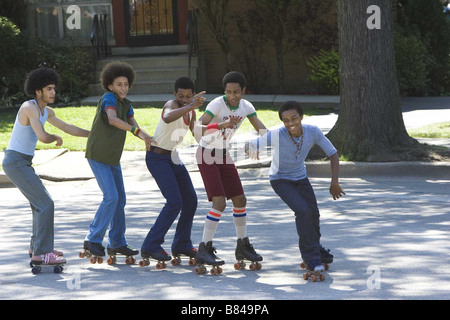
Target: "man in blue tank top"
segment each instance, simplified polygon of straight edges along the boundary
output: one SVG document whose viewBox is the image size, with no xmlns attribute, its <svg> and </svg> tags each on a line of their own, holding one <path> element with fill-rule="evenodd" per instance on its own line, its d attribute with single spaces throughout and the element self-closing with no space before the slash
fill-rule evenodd
<svg viewBox="0 0 450 320">
<path fill-rule="evenodd" d="M 89 131 L 67 123 L 57 117 L 52 109 L 47 106 L 55 101 L 56 89 L 59 79 L 58 75 L 53 69 L 45 68 L 39 68 L 29 73 L 25 85 L 25 91 L 27 95 L 34 97 L 34 99 L 24 102 L 18 111 L 8 147 L 7 147 L 2 165 L 5 173 L 29 201 L 32 211 L 33 226 L 29 253 L 31 257 L 31 262 L 35 264 L 48 264 L 52 265 L 66 263 L 65 259 L 61 258 L 62 252 L 54 249 L 54 202 L 31 165 L 38 140 L 47 144 L 55 142 L 58 147 L 64 143 L 60 136 L 46 132 L 44 126 L 46 121 L 61 130 L 73 136 L 88 137 Z"/>
</svg>

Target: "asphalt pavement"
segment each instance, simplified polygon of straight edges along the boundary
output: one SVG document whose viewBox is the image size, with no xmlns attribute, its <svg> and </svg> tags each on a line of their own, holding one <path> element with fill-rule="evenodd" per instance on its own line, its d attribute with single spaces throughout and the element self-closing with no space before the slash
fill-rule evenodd
<svg viewBox="0 0 450 320">
<path fill-rule="evenodd" d="M 335 258 L 323 282 L 303 281 L 293 213 L 272 190 L 268 178 L 268 159 L 263 159 L 254 168 L 236 152 L 238 166 L 247 198 L 248 234 L 255 248 L 264 258 L 261 271 L 234 270 L 234 251 L 236 242 L 230 202 L 219 225 L 214 242 L 219 256 L 226 261 L 223 274 L 218 276 L 196 275 L 185 259 L 182 265 L 157 271 L 153 260 L 148 267 L 141 268 L 137 264 L 129 266 L 120 257 L 117 265 L 91 264 L 88 260 L 77 258 L 89 225 L 103 197 L 82 153 L 59 151 L 38 152 L 35 159 L 35 167 L 55 202 L 55 247 L 64 251 L 68 263 L 63 273 L 54 274 L 51 269 L 45 269 L 38 275 L 33 275 L 28 264 L 27 252 L 31 230 L 30 206 L 17 189 L 4 184 L 0 191 L 0 237 L 3 248 L 0 252 L 0 299 L 14 300 L 19 299 L 107 299 L 196 300 L 200 302 L 206 300 L 292 300 L 315 299 L 350 300 L 357 299 L 450 299 L 450 272 L 444 267 L 450 263 L 450 163 L 342 163 L 340 183 L 347 195 L 335 202 L 329 194 L 330 172 L 329 163 L 307 163 L 308 174 L 315 190 L 321 214 L 321 241 L 323 246 L 330 249 Z M 145 165 L 145 152 L 124 152 L 122 163 L 127 199 L 127 242 L 138 250 L 164 203 L 158 188 Z M 180 155 L 188 167 L 199 198 L 199 204 L 192 231 L 193 243 L 198 244 L 202 237 L 204 217 L 210 208 L 201 178 L 191 157 L 196 147 L 185 146 Z M 404 112 L 406 127 L 421 123 L 450 121 L 450 110 L 441 105 L 430 108 L 412 107 Z M 337 115 L 326 115 L 327 121 L 311 117 L 308 121 L 320 123 L 324 132 Z M 168 233 L 163 247 L 169 252 L 175 228 L 175 224 Z M 238 136 L 236 145 L 252 136 Z M 182 314 L 181 306 L 177 305 L 172 314 Z M 429 142 L 448 145 L 448 140 Z"/>
</svg>

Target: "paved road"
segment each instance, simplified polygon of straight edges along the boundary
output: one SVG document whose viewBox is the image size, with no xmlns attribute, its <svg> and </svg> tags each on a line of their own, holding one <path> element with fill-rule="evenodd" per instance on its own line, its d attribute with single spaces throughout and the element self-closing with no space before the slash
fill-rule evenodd
<svg viewBox="0 0 450 320">
<path fill-rule="evenodd" d="M 159 271 L 155 269 L 155 262 L 150 267 L 128 266 L 121 261 L 117 266 L 95 265 L 77 257 L 89 223 L 102 197 L 95 180 L 59 183 L 45 182 L 56 203 L 56 247 L 64 250 L 69 263 L 64 273 L 56 274 L 47 269 L 37 276 L 31 274 L 26 253 L 31 229 L 30 209 L 16 188 L 4 188 L 0 190 L 0 236 L 3 248 L 0 252 L 0 299 L 237 299 L 268 299 L 450 299 L 450 272 L 441 266 L 450 265 L 450 198 L 450 179 L 428 178 L 422 175 L 406 178 L 365 176 L 357 178 L 342 178 L 341 183 L 348 196 L 338 201 L 333 201 L 327 191 L 329 178 L 311 176 L 321 211 L 322 242 L 336 257 L 322 284 L 303 281 L 299 267 L 300 260 L 293 215 L 271 189 L 267 179 L 267 169 L 240 170 L 248 200 L 248 232 L 257 250 L 264 256 L 263 269 L 258 272 L 233 270 L 235 239 L 230 207 L 220 223 L 215 242 L 221 256 L 227 263 L 221 276 L 195 275 L 192 268 L 186 265 Z M 149 176 L 124 165 L 127 196 L 127 238 L 130 245 L 139 248 L 145 236 L 163 204 L 156 184 Z M 193 229 L 193 242 L 198 243 L 201 238 L 204 216 L 209 208 L 199 172 L 191 172 L 200 201 Z M 166 238 L 165 248 L 169 251 L 174 227 Z"/>
</svg>

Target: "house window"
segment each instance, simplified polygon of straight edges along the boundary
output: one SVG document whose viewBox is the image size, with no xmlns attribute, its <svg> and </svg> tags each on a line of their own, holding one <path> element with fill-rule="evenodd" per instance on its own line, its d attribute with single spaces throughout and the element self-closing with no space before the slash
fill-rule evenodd
<svg viewBox="0 0 450 320">
<path fill-rule="evenodd" d="M 47 40 L 53 40 L 72 39 L 83 45 L 89 45 L 93 19 L 96 14 L 106 14 L 108 17 L 108 24 L 107 28 L 109 38 L 113 38 L 112 4 L 110 0 L 93 0 L 89 1 L 67 0 L 28 0 L 29 7 L 28 31 L 31 35 Z M 67 21 L 72 15 L 71 11 L 67 12 L 68 6 L 75 5 L 80 9 L 79 22 L 79 27 L 75 28 L 68 28 Z"/>
</svg>

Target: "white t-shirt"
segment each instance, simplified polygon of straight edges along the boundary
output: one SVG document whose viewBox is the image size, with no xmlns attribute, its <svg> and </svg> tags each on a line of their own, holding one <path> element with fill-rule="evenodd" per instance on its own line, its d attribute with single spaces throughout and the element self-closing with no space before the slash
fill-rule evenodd
<svg viewBox="0 0 450 320">
<path fill-rule="evenodd" d="M 226 103 L 225 96 L 217 97 L 209 103 L 205 111 L 207 113 L 213 118 L 210 123 L 220 123 L 225 121 L 231 117 L 236 117 L 240 120 L 235 126 L 219 130 L 213 131 L 212 133 L 204 135 L 200 141 L 200 146 L 209 149 L 227 149 L 230 147 L 231 139 L 235 132 L 239 128 L 246 117 L 251 117 L 256 115 L 256 111 L 253 105 L 248 101 L 244 99 L 241 99 L 238 107 L 234 108 L 230 106 Z"/>
</svg>

